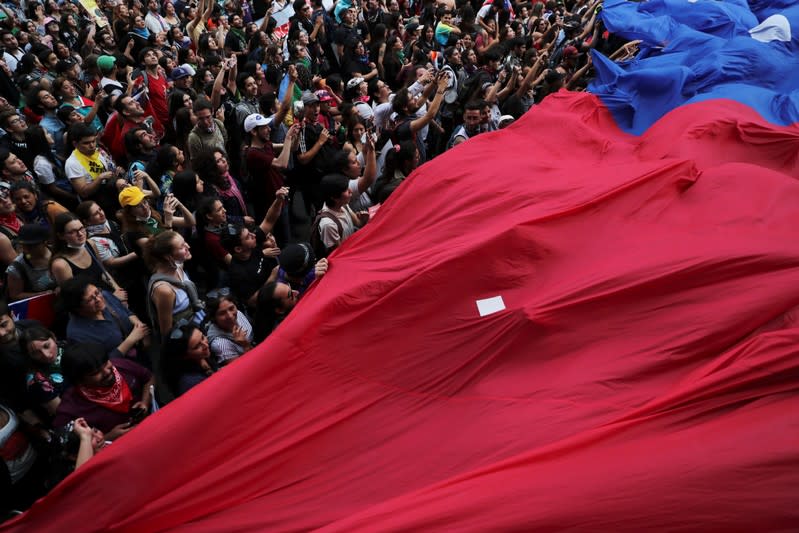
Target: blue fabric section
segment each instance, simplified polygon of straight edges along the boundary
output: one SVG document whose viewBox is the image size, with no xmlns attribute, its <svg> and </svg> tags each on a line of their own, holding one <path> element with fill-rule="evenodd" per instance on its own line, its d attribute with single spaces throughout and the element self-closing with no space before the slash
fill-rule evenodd
<svg viewBox="0 0 799 533">
<path fill-rule="evenodd" d="M 743 0 L 696 0 L 654 0 L 638 3 L 621 0 L 605 0 L 602 18 L 608 30 L 625 38 L 642 40 L 638 57 L 618 65 L 592 51 L 597 76 L 588 88 L 609 108 L 620 127 L 631 133 L 640 134 L 671 110 L 681 105 L 717 98 L 732 99 L 752 107 L 767 121 L 781 125 L 799 122 L 799 6 L 794 0 L 754 1 L 750 4 Z M 750 30 L 772 15 L 784 15 L 791 27 L 791 41 L 762 42 L 750 37 Z"/>
</svg>

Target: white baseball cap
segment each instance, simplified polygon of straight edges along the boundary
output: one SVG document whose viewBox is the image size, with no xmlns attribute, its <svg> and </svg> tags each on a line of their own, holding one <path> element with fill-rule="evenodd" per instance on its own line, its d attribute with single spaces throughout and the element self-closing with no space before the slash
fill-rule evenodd
<svg viewBox="0 0 799 533">
<path fill-rule="evenodd" d="M 260 114 L 252 114 L 247 116 L 244 122 L 244 130 L 248 133 L 257 127 L 264 126 L 271 126 L 273 121 L 272 117 L 267 118 Z"/>
</svg>

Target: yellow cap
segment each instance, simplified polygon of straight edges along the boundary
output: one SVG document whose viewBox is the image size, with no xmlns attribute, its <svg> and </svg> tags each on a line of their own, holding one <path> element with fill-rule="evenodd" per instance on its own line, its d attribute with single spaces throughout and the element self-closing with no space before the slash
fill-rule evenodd
<svg viewBox="0 0 799 533">
<path fill-rule="evenodd" d="M 118 195 L 119 202 L 122 207 L 139 205 L 145 197 L 144 192 L 139 188 L 135 186 L 127 186 Z"/>
</svg>

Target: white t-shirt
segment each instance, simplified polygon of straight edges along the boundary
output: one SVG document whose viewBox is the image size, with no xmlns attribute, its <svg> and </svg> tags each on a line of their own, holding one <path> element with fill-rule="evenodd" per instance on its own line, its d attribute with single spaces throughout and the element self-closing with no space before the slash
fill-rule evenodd
<svg viewBox="0 0 799 533">
<path fill-rule="evenodd" d="M 484 20 L 492 6 L 490 3 L 483 6 L 478 12 L 475 18 L 477 22 Z M 498 28 L 498 13 L 495 13 L 495 22 Z"/>
<path fill-rule="evenodd" d="M 65 172 L 68 179 L 72 180 L 82 178 L 86 178 L 88 183 L 92 183 L 93 179 L 87 170 L 83 167 L 75 156 L 73 152 L 65 163 Z M 101 151 L 100 156 L 100 160 L 105 168 L 105 171 L 113 170 L 114 166 L 109 157 Z"/>
<path fill-rule="evenodd" d="M 338 227 L 334 221 L 327 218 L 322 218 L 319 224 L 320 237 L 327 248 L 331 248 L 340 244 L 355 232 L 355 226 L 352 218 L 353 212 L 349 206 L 345 206 L 339 210 L 331 210 L 326 204 L 320 212 L 328 212 L 334 215 L 339 221 L 342 227 L 343 235 L 339 235 Z"/>
<path fill-rule="evenodd" d="M 15 72 L 17 68 L 18 61 L 21 59 L 24 54 L 23 50 L 17 49 L 16 56 L 8 52 L 9 51 L 4 52 L 3 57 L 11 72 Z"/>
<path fill-rule="evenodd" d="M 53 169 L 52 164 L 45 156 L 37 155 L 34 160 L 34 170 L 38 178 L 39 183 L 43 185 L 48 185 L 54 183 L 56 178 Z"/>
</svg>

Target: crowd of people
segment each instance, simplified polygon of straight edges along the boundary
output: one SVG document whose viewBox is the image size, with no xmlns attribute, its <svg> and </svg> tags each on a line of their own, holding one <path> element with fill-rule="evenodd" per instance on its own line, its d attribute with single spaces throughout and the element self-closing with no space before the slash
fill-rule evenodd
<svg viewBox="0 0 799 533">
<path fill-rule="evenodd" d="M 248 0 L 102 0 L 91 14 L 76 0 L 6 0 L 0 7 L 0 257 L 4 300 L 0 301 L 0 495 L 4 510 L 24 508 L 112 441 L 125 436 L 160 403 L 177 397 L 243 356 L 272 331 L 328 268 L 326 256 L 359 229 L 420 164 L 482 133 L 504 128 L 553 91 L 584 89 L 590 77 L 592 48 L 618 60 L 632 57 L 636 46 L 608 34 L 600 21 L 601 0 L 515 2 L 508 0 L 340 0 L 331 6 L 321 0 L 249 4 Z M 55 311 L 52 323 L 18 319 L 12 312 L 14 301 L 51 297 Z M 279 26 L 275 15 L 294 10 L 287 24 Z"/>
</svg>

